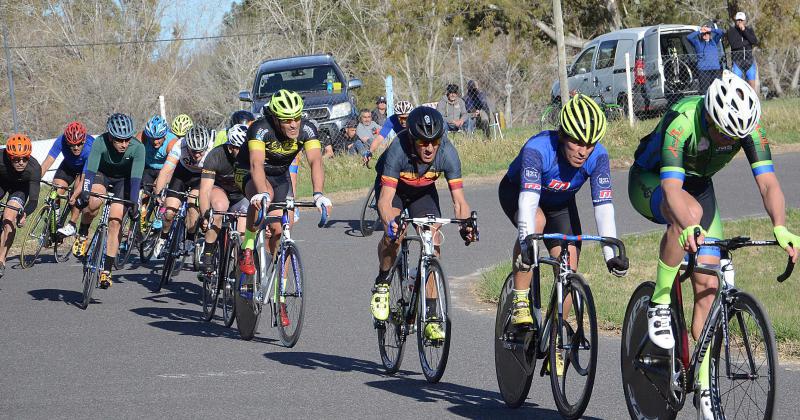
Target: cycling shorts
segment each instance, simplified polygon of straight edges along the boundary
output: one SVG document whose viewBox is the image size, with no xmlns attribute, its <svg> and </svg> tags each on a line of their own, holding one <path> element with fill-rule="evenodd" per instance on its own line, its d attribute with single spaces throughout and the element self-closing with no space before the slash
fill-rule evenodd
<svg viewBox="0 0 800 420">
<path fill-rule="evenodd" d="M 289 194 L 292 190 L 292 185 L 289 171 L 288 170 L 283 173 L 278 175 L 266 175 L 266 179 L 272 187 L 273 191 L 271 202 L 284 202 Z M 251 182 L 249 170 L 238 168 L 237 167 L 235 176 L 236 182 L 240 189 L 245 192 L 248 201 L 252 196 L 247 193 L 246 185 Z"/>
<path fill-rule="evenodd" d="M 20 208 L 24 206 L 27 200 L 27 192 L 22 190 L 12 190 L 8 192 L 8 199 L 6 203 L 7 205 L 12 202 L 17 203 Z M 0 198 L 4 197 L 7 192 L 0 187 Z"/>
<path fill-rule="evenodd" d="M 67 166 L 63 160 L 62 162 L 56 171 L 53 178 L 54 180 L 58 179 L 64 181 L 68 185 L 72 185 L 76 178 L 80 176 L 82 172 L 82 169 L 76 169 L 68 165 Z"/>
<path fill-rule="evenodd" d="M 109 177 L 98 171 L 93 181 L 93 185 L 102 185 L 106 190 L 106 194 L 113 193 L 115 197 L 130 200 L 131 191 L 129 191 L 130 187 L 130 178 L 121 178 Z"/>
<path fill-rule="evenodd" d="M 756 65 L 754 61 L 746 71 L 742 69 L 735 63 L 733 64 L 732 71 L 735 75 L 747 81 L 756 80 Z"/>
<path fill-rule="evenodd" d="M 143 171 L 142 178 L 142 186 L 144 190 L 149 190 L 148 184 L 155 184 L 159 174 L 160 169 L 145 167 Z"/>
<path fill-rule="evenodd" d="M 199 189 L 201 174 L 192 172 L 186 169 L 183 165 L 178 164 L 169 183 L 169 189 L 172 190 L 182 192 L 186 192 L 190 190 L 195 190 Z M 167 197 L 180 198 L 180 196 L 174 192 L 168 190 Z"/>
<path fill-rule="evenodd" d="M 428 215 L 433 215 L 440 218 L 441 213 L 438 193 L 433 183 L 429 186 L 422 188 L 413 189 L 413 191 L 404 191 L 396 190 L 395 194 L 392 200 L 392 207 L 402 212 L 404 209 L 408 209 L 409 217 L 424 217 Z M 380 199 L 381 188 L 380 184 L 376 184 L 376 200 Z"/>
</svg>

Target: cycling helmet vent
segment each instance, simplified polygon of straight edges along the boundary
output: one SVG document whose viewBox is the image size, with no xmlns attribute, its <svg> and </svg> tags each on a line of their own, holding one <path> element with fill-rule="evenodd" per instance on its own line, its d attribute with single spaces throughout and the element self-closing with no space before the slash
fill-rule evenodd
<svg viewBox="0 0 800 420">
<path fill-rule="evenodd" d="M 603 137 L 607 128 L 607 123 L 605 115 L 596 102 L 587 96 L 582 94 L 577 94 L 568 101 L 562 108 L 559 116 L 561 128 L 567 135 L 581 143 L 588 145 L 592 145 L 600 141 Z"/>
</svg>

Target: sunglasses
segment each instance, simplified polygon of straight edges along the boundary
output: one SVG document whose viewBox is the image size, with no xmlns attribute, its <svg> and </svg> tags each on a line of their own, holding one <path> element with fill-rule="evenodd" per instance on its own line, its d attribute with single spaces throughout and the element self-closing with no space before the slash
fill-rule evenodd
<svg viewBox="0 0 800 420">
<path fill-rule="evenodd" d="M 403 116 L 398 116 L 398 120 L 401 121 L 405 121 L 409 118 L 408 117 L 407 115 Z"/>
<path fill-rule="evenodd" d="M 12 162 L 16 163 L 21 162 L 25 162 L 29 161 L 30 157 L 11 157 L 9 158 Z"/>
<path fill-rule="evenodd" d="M 297 116 L 299 117 L 291 118 L 280 118 L 278 119 L 280 123 L 284 124 L 288 124 L 292 122 L 298 122 L 301 120 L 301 116 Z"/>
<path fill-rule="evenodd" d="M 415 141 L 416 145 L 422 147 L 426 147 L 429 145 L 434 145 L 432 146 L 437 147 L 440 145 L 441 139 L 427 140 L 422 139 L 418 139 L 416 140 Z"/>
<path fill-rule="evenodd" d="M 78 149 L 84 146 L 85 143 L 83 142 L 76 144 L 70 144 L 69 147 L 71 149 Z"/>
<path fill-rule="evenodd" d="M 113 142 L 118 143 L 128 143 L 132 140 L 131 138 L 123 139 L 117 138 L 112 136 L 112 138 Z"/>
</svg>

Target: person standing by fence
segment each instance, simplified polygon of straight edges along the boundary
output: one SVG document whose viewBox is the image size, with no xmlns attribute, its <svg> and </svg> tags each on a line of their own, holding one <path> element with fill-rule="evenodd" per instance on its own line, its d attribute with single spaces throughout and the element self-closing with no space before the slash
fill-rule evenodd
<svg viewBox="0 0 800 420">
<path fill-rule="evenodd" d="M 697 57 L 698 81 L 698 94 L 705 94 L 713 80 L 720 77 L 721 73 L 721 68 L 719 48 L 719 42 L 725 33 L 720 29 L 716 28 L 713 22 L 708 22 L 702 25 L 700 30 L 693 32 L 686 37 L 694 47 Z"/>
<path fill-rule="evenodd" d="M 756 89 L 756 69 L 757 69 L 753 55 L 753 47 L 758 46 L 759 42 L 751 26 L 747 26 L 746 17 L 745 12 L 738 12 L 735 16 L 735 24 L 727 31 L 726 36 L 731 51 L 732 61 L 732 69 L 733 73 L 747 81 L 754 90 Z"/>
</svg>

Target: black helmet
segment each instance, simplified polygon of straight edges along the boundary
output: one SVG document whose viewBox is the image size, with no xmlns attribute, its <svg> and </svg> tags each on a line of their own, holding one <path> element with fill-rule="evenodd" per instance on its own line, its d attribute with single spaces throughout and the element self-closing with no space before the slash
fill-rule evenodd
<svg viewBox="0 0 800 420">
<path fill-rule="evenodd" d="M 442 116 L 436 109 L 425 106 L 420 106 L 411 111 L 408 117 L 407 123 L 409 134 L 412 140 L 422 140 L 431 141 L 442 138 L 445 132 L 444 124 L 444 120 Z"/>
<path fill-rule="evenodd" d="M 242 124 L 246 125 L 255 120 L 254 116 L 251 112 L 244 110 L 238 110 L 231 115 L 229 124 L 228 128 L 235 126 L 233 125 Z"/>
</svg>

